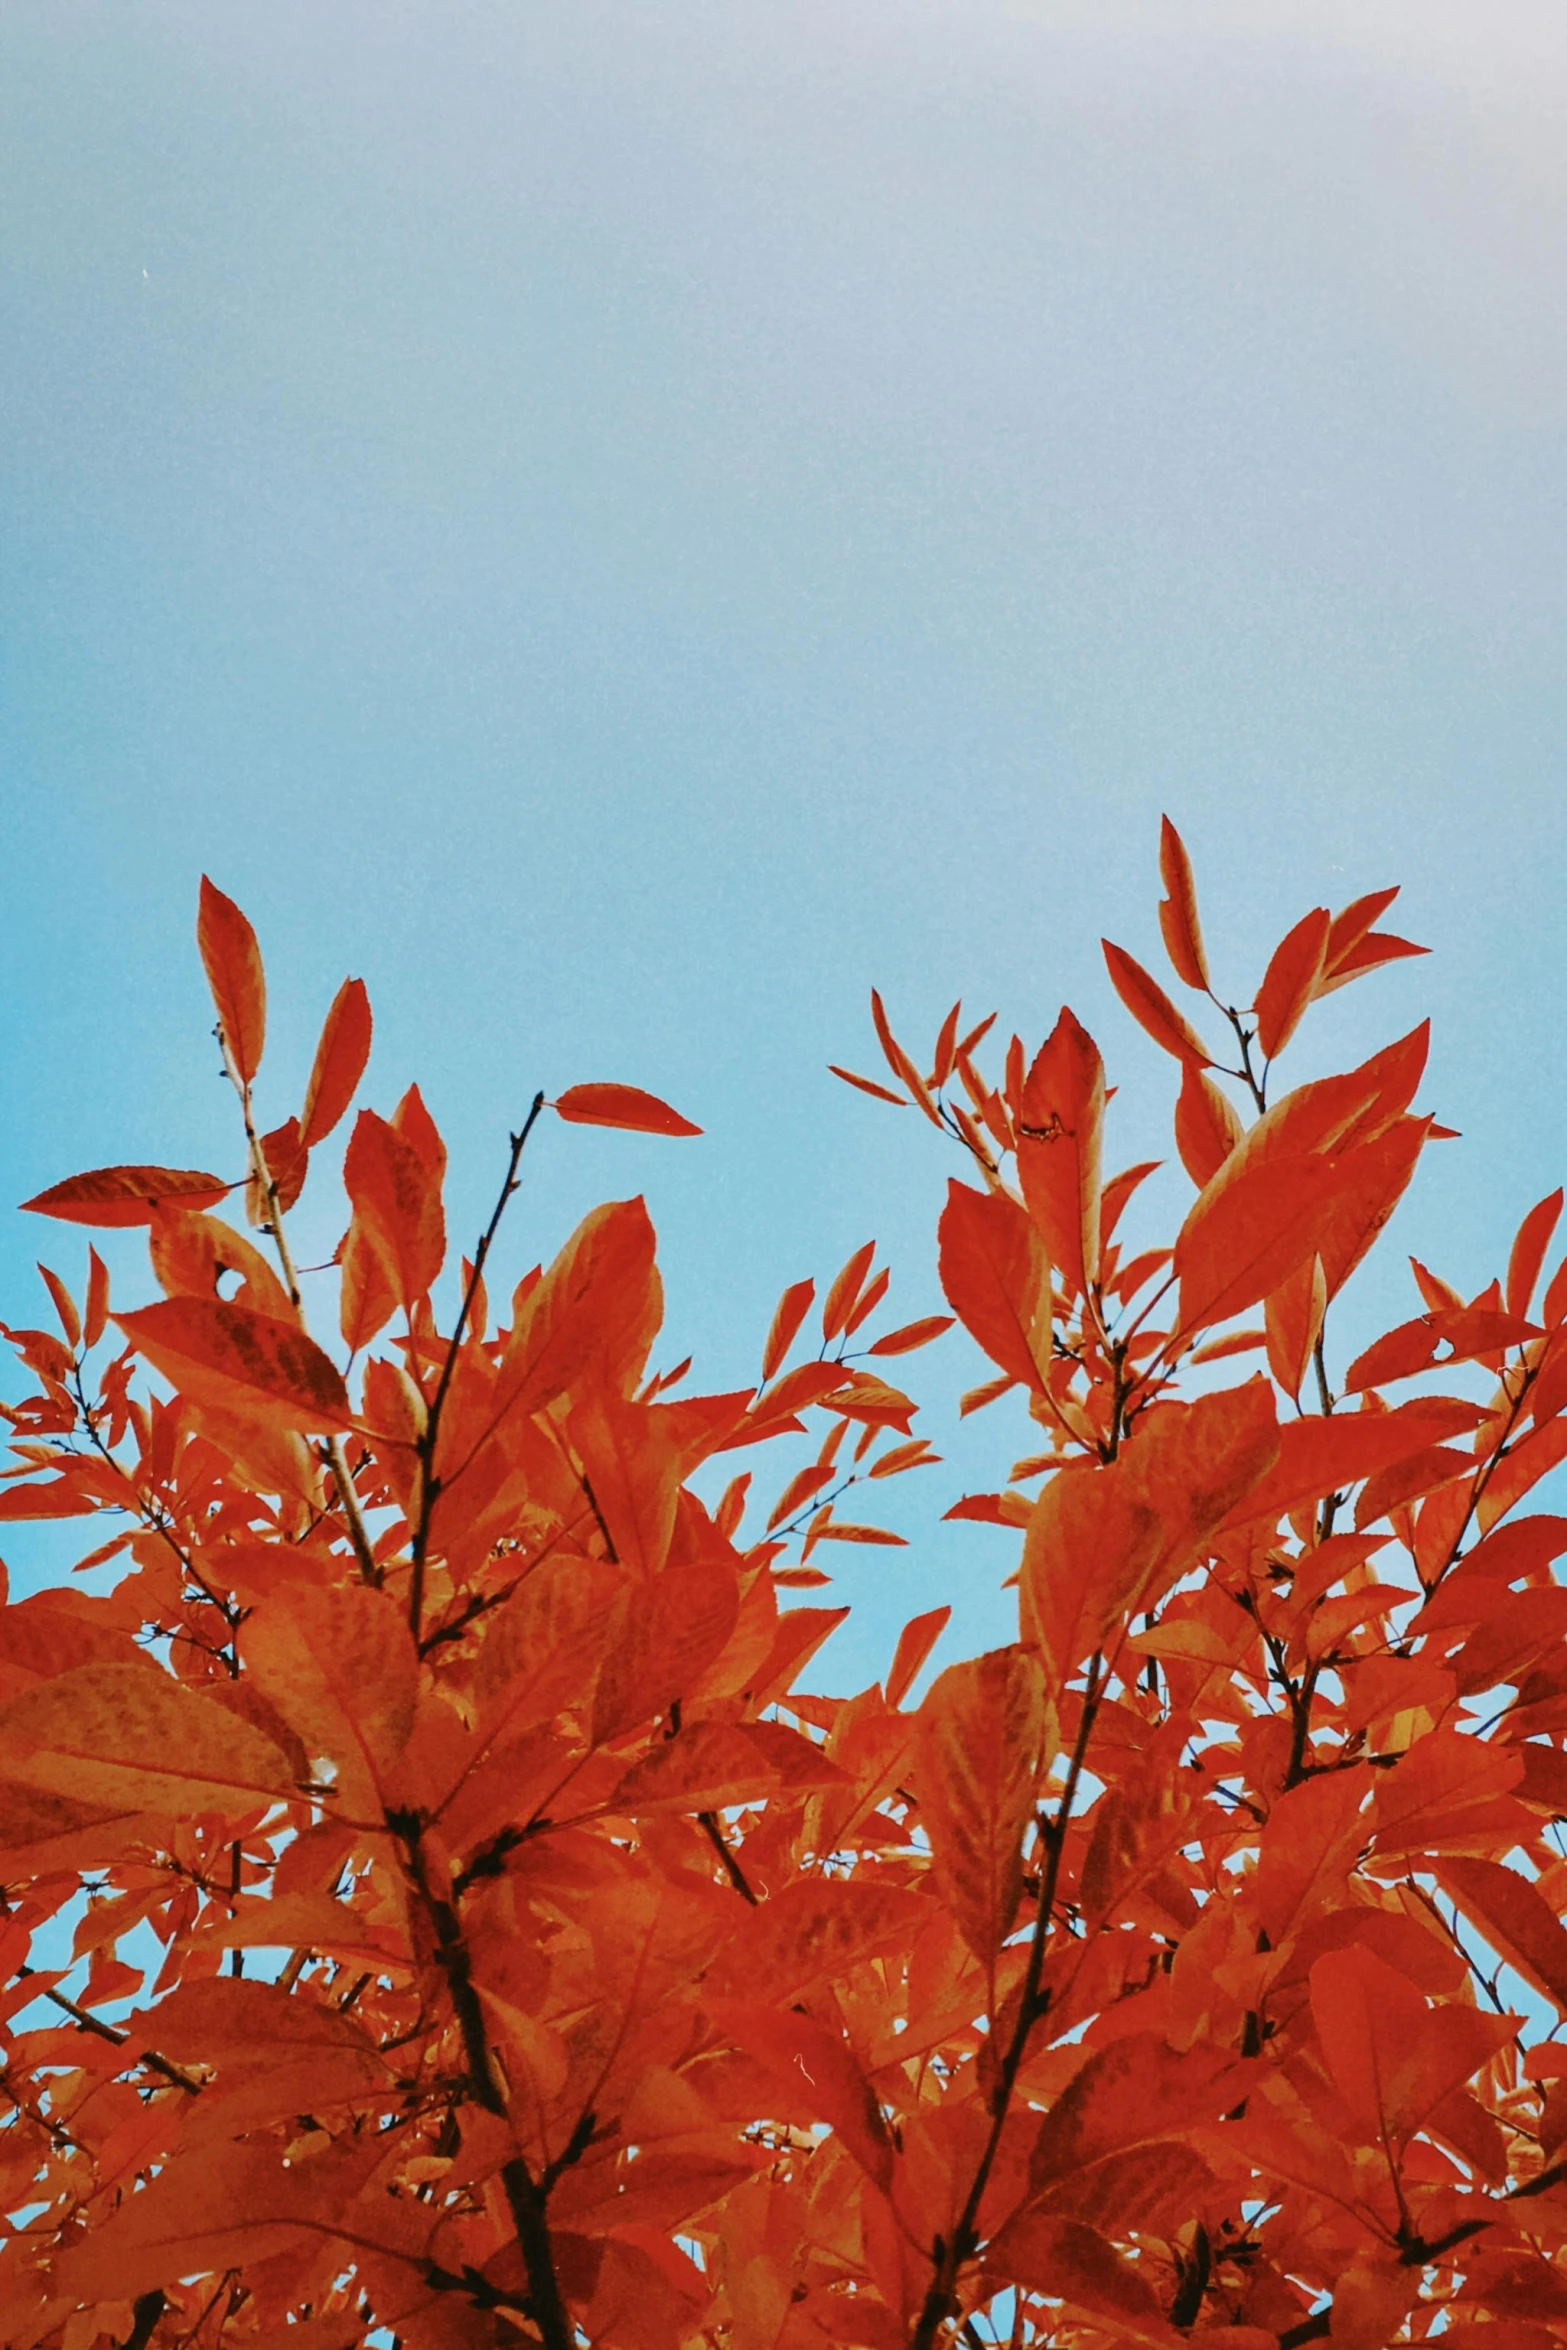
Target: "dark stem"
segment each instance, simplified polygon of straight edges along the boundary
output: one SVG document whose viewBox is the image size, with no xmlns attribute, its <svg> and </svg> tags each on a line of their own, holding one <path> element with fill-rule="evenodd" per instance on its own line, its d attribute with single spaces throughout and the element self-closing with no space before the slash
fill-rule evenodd
<svg viewBox="0 0 1567 2350">
<path fill-rule="evenodd" d="M 132 2330 L 121 2345 L 119 2350 L 148 2350 L 159 2322 L 167 2306 L 166 2296 L 160 2287 L 138 2296 L 132 2306 L 133 2322 Z"/>
<path fill-rule="evenodd" d="M 431 1884 L 422 1842 L 422 1822 L 412 1813 L 389 1813 L 387 1823 L 403 1846 L 408 1874 L 423 1904 L 435 1936 L 437 1957 L 462 2037 L 470 2095 L 484 2110 L 505 2121 L 509 2111 L 490 2051 L 482 2006 L 472 1977 L 470 1957 L 455 1908 Z M 528 2279 L 529 2313 L 547 2350 L 574 2350 L 574 2332 L 561 2295 L 546 2212 L 547 2189 L 535 2179 L 525 2157 L 518 2153 L 502 2165 L 500 2174 Z"/>
<path fill-rule="evenodd" d="M 51 1987 L 41 1994 L 74 2021 L 82 2029 L 117 2046 L 125 2046 L 130 2038 L 127 2033 L 109 2025 L 66 1995 Z M 148 2049 L 138 2052 L 138 2061 L 190 2095 L 199 2094 L 203 2084 L 156 2051 Z M 35 1970 L 25 1965 L 17 1970 L 20 1977 L 31 1975 Z"/>
<path fill-rule="evenodd" d="M 698 1813 L 698 1820 L 717 1854 L 734 1889 L 751 1905 L 758 1906 L 758 1897 L 745 1875 L 739 1861 L 727 1843 L 716 1812 L 710 1810 Z"/>
<path fill-rule="evenodd" d="M 976 2224 L 981 2203 L 997 2155 L 1016 2081 L 1024 2060 L 1034 2025 L 1044 2012 L 1040 1984 L 1069 1821 L 1097 1711 L 1102 1659 L 1096 1654 L 1090 1666 L 1080 1722 L 1056 1816 L 1044 1829 L 1047 1852 L 1016 2025 L 1000 2066 L 991 2101 L 992 2119 L 986 2142 L 952 2239 L 936 2253 L 935 2273 L 916 2326 L 910 2350 L 931 2350 L 944 2323 L 954 2314 L 958 2272 L 977 2247 Z"/>
<path fill-rule="evenodd" d="M 412 1575 L 409 1604 L 410 1625 L 416 1642 L 421 1638 L 426 1556 L 434 1507 L 441 1489 L 434 1470 L 442 1416 L 484 1268 L 510 1199 L 519 1187 L 519 1167 L 528 1140 L 546 1101 L 541 1090 L 534 1097 L 521 1130 L 510 1136 L 510 1152 L 505 1177 L 487 1226 L 478 1243 L 450 1342 L 417 1448 L 422 1471 L 419 1516 L 411 1538 Z"/>
</svg>

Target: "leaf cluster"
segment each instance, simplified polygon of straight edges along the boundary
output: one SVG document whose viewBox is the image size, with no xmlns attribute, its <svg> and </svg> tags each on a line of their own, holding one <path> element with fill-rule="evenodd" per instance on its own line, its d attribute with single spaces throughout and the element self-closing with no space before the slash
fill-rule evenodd
<svg viewBox="0 0 1567 2350">
<path fill-rule="evenodd" d="M 1391 891 L 1295 923 L 1244 1007 L 1215 991 L 1186 850 L 1166 823 L 1160 930 L 1194 1018 L 1124 949 L 1105 947 L 1115 989 L 1179 1071 L 1173 1143 L 1192 1196 L 1166 1244 L 1130 1248 L 1122 1222 L 1150 1166 L 1105 1175 L 1110 1089 L 1098 1046 L 1068 1009 L 1036 1050 L 949 1015 L 923 1065 L 872 1006 L 890 1081 L 840 1075 L 925 1117 L 964 1156 L 937 1233 L 946 1314 L 876 1332 L 890 1282 L 868 1242 L 829 1284 L 786 1288 L 745 1391 L 687 1395 L 688 1364 L 654 1368 L 663 1296 L 643 1202 L 593 1209 L 554 1260 L 492 1296 L 496 1244 L 545 1117 L 688 1136 L 691 1122 L 633 1086 L 582 1084 L 526 1109 L 485 1232 L 448 1272 L 443 1143 L 417 1089 L 354 1118 L 340 1168 L 351 1219 L 329 1268 L 300 1272 L 287 1219 L 361 1090 L 372 1039 L 365 989 L 344 983 L 296 1115 L 260 1117 L 266 984 L 250 923 L 207 883 L 198 928 L 244 1155 L 233 1172 L 117 1166 L 66 1179 L 27 1204 L 67 1224 L 144 1230 L 155 1297 L 118 1306 L 96 1249 L 79 1286 L 41 1267 L 58 1328 L 7 1331 L 33 1386 L 14 1403 L 0 1518 L 97 1521 L 82 1566 L 118 1572 L 0 1606 L 0 2159 L 11 2226 L 0 2254 L 0 2337 L 11 2350 L 442 2350 L 533 2341 L 551 2350 L 930 2350 L 936 2344 L 1231 2350 L 1440 2341 L 1456 2350 L 1545 2350 L 1567 2339 L 1567 1847 L 1566 1519 L 1518 1507 L 1567 1452 L 1567 1265 L 1544 1277 L 1560 1192 L 1522 1219 L 1503 1274 L 1470 1299 L 1417 1264 L 1418 1313 L 1336 1370 L 1329 1315 L 1442 1129 L 1422 1110 L 1423 1028 L 1354 1069 L 1280 1090 L 1276 1067 L 1314 1000 L 1414 948 L 1375 929 Z M 1002 1528 L 1018 1594 L 1018 1638 L 914 1689 L 951 1611 L 910 1622 L 880 1686 L 833 1698 L 800 1687 L 843 1609 L 790 1602 L 837 1543 L 898 1543 L 844 1498 L 936 1461 L 886 1368 L 959 1324 L 988 1361 L 965 1411 L 1017 1394 L 1036 1448 L 947 1514 Z M 765 1500 L 713 1464 L 784 1440 L 789 1462 Z"/>
</svg>

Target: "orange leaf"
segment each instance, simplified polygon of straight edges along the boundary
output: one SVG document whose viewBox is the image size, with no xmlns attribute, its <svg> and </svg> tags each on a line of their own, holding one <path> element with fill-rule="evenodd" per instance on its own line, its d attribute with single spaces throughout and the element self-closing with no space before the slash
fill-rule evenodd
<svg viewBox="0 0 1567 2350">
<path fill-rule="evenodd" d="M 1274 1158 L 1232 1174 L 1232 1161 L 1197 1199 L 1177 1239 L 1173 1260 L 1180 1283 L 1179 1329 L 1186 1336 L 1227 1319 L 1264 1299 L 1320 1247 L 1335 1204 L 1338 1175 L 1334 1162 L 1315 1152 Z"/>
<path fill-rule="evenodd" d="M 1166 815 L 1162 816 L 1159 861 L 1161 879 L 1167 894 L 1159 908 L 1160 926 L 1172 965 L 1185 984 L 1202 991 L 1209 989 L 1209 975 L 1200 926 L 1194 880 L 1189 857 L 1179 833 Z"/>
<path fill-rule="evenodd" d="M 197 1811 L 241 1811 L 296 1794 L 293 1775 L 278 1745 L 248 1722 L 149 1663 L 93 1662 L 38 1682 L 0 1708 L 0 1779 L 50 1796 L 182 1819 Z"/>
<path fill-rule="evenodd" d="M 38 1270 L 48 1290 L 70 1347 L 72 1351 L 81 1343 L 81 1324 L 74 1301 L 64 1283 L 51 1269 L 39 1263 Z"/>
<path fill-rule="evenodd" d="M 1353 952 L 1400 893 L 1397 885 L 1361 896 L 1341 911 L 1332 921 L 1326 959 L 1327 968 L 1330 974 L 1343 958 Z"/>
<path fill-rule="evenodd" d="M 1009 2221 L 986 2251 L 986 2268 L 1033 2291 L 1090 2313 L 1092 2319 L 1108 2321 L 1117 2344 L 1169 2345 L 1174 2350 L 1187 2338 L 1166 2321 L 1151 2284 L 1105 2237 L 1083 2222 L 1025 2209 Z"/>
<path fill-rule="evenodd" d="M 1051 1285 L 1049 1261 L 1037 1229 L 1022 1208 L 1005 1193 L 979 1193 L 952 1180 L 939 1226 L 939 1274 L 943 1291 L 974 1339 L 1009 1376 L 1041 1390 L 1051 1357 Z"/>
<path fill-rule="evenodd" d="M 828 1064 L 829 1072 L 843 1081 L 877 1099 L 898 1107 L 910 1106 L 907 1099 L 886 1086 L 834 1064 Z"/>
<path fill-rule="evenodd" d="M 868 1241 L 851 1255 L 829 1288 L 822 1310 L 822 1329 L 824 1341 L 829 1341 L 844 1329 L 852 1313 L 875 1253 L 875 1241 Z"/>
<path fill-rule="evenodd" d="M 867 1351 L 872 1356 L 898 1355 L 921 1348 L 953 1327 L 955 1318 L 946 1314 L 924 1317 L 886 1333 L 871 1343 Z"/>
<path fill-rule="evenodd" d="M 247 1671 L 300 1741 L 311 1760 L 330 1759 L 346 1818 L 378 1826 L 391 1798 L 396 1770 L 412 1729 L 418 1693 L 418 1661 L 403 1613 L 389 1593 L 357 1584 L 334 1589 L 286 1588 L 257 1606 L 242 1628 L 242 1652 Z"/>
<path fill-rule="evenodd" d="M 901 1633 L 885 1685 L 886 1704 L 893 1710 L 899 1709 L 911 1686 L 950 1619 L 952 1611 L 950 1605 L 940 1607 L 912 1619 Z"/>
<path fill-rule="evenodd" d="M 1392 934 L 1371 933 L 1332 964 L 1319 983 L 1317 992 L 1325 995 L 1358 976 L 1389 961 L 1423 955 L 1431 950 Z"/>
<path fill-rule="evenodd" d="M 1200 1068 L 1190 1063 L 1184 1067 L 1175 1115 L 1175 1140 L 1183 1166 L 1200 1191 L 1212 1180 L 1241 1139 L 1244 1131 L 1238 1112 L 1219 1086 Z"/>
<path fill-rule="evenodd" d="M 764 1381 L 771 1379 L 788 1354 L 815 1297 L 815 1282 L 808 1278 L 788 1287 L 780 1299 L 770 1327 L 762 1359 L 762 1376 Z"/>
<path fill-rule="evenodd" d="M 1562 1210 L 1564 1194 L 1559 1187 L 1528 1212 L 1520 1226 L 1511 1251 L 1505 1287 L 1505 1296 L 1508 1312 L 1522 1317 L 1527 1315 L 1546 1250 Z"/>
<path fill-rule="evenodd" d="M 114 1317 L 132 1344 L 181 1392 L 224 1409 L 253 1412 L 262 1406 L 271 1425 L 304 1433 L 345 1430 L 354 1424 L 345 1384 L 334 1363 L 297 1325 L 224 1300 L 176 1296 L 135 1312 Z"/>
<path fill-rule="evenodd" d="M 1480 2016 L 1474 2009 L 1450 2001 L 1434 2011 L 1410 1980 L 1367 1949 L 1351 1947 L 1319 1957 L 1310 1973 L 1312 2017 L 1334 2082 L 1357 2121 L 1380 2134 L 1389 2146 L 1407 2139 L 1451 2091 L 1464 2085 L 1501 2046 L 1517 2037 L 1517 2018 Z"/>
<path fill-rule="evenodd" d="M 1194 1029 L 1147 971 L 1130 954 L 1107 940 L 1101 942 L 1111 981 L 1125 1006 L 1156 1044 L 1182 1062 L 1207 1068 L 1213 1061 Z"/>
<path fill-rule="evenodd" d="M 1059 2180 L 1078 2179 L 1091 2167 L 1133 2147 L 1181 2137 L 1192 2125 L 1215 2120 L 1243 2093 L 1251 2068 L 1223 2051 L 1201 2048 L 1178 2054 L 1157 2033 L 1133 2032 L 1096 2051 L 1073 2077 L 1042 2122 L 1030 2158 L 1030 2178 L 1037 2191 Z"/>
<path fill-rule="evenodd" d="M 642 1198 L 602 1205 L 584 1218 L 549 1268 L 520 1302 L 503 1358 L 494 1403 L 495 1411 L 535 1412 L 565 1393 L 595 1362 L 612 1385 L 629 1386 L 645 1360 L 661 1320 L 662 1291 L 654 1260 L 655 1236 Z"/>
<path fill-rule="evenodd" d="M 238 906 L 203 876 L 201 881 L 197 932 L 199 949 L 215 1005 L 226 1050 L 240 1082 L 248 1087 L 259 1067 L 265 1040 L 266 996 L 261 957 L 254 930 Z"/>
<path fill-rule="evenodd" d="M 1039 1646 L 1049 1688 L 1054 1695 L 1101 1645 L 1113 1645 L 1114 1628 L 1135 1608 L 1150 1608 L 1225 1514 L 1264 1477 L 1280 1449 L 1270 1390 L 1262 1379 L 1154 1413 L 1113 1464 L 1058 1473 L 1044 1489 L 1029 1521 L 1020 1573 L 1023 1634 Z"/>
<path fill-rule="evenodd" d="M 90 1247 L 87 1301 L 84 1329 L 85 1344 L 90 1350 L 101 1339 L 108 1317 L 110 1290 L 107 1268 L 94 1249 Z"/>
<path fill-rule="evenodd" d="M 307 1151 L 321 1142 L 341 1120 L 364 1073 L 371 1047 L 373 1023 L 368 996 L 363 981 L 351 978 L 343 982 L 329 1010 L 318 1045 L 299 1119 L 300 1144 Z"/>
<path fill-rule="evenodd" d="M 569 1122 L 631 1130 L 676 1137 L 698 1136 L 704 1131 L 654 1095 L 632 1086 L 610 1083 L 590 1083 L 572 1086 L 553 1103 L 558 1115 Z"/>
<path fill-rule="evenodd" d="M 787 2008 L 743 2002 L 716 2002 L 712 2021 L 779 2083 L 790 2112 L 827 2122 L 859 2165 L 884 2188 L 890 2184 L 894 2162 L 893 2145 L 877 2097 L 844 2039 L 809 2016 Z"/>
<path fill-rule="evenodd" d="M 1304 1417 L 1280 1428 L 1277 1464 L 1236 1509 L 1232 1523 L 1274 1520 L 1335 1490 L 1346 1489 L 1463 1430 L 1475 1417 L 1472 1407 L 1432 1398 L 1429 1402 L 1413 1402 L 1392 1411 Z"/>
<path fill-rule="evenodd" d="M 105 1229 L 148 1224 L 155 1204 L 166 1201 L 197 1209 L 213 1206 L 232 1188 L 219 1178 L 195 1171 L 146 1166 L 117 1166 L 92 1171 L 64 1180 L 21 1205 L 24 1210 Z"/>
<path fill-rule="evenodd" d="M 1049 1258 L 1069 1287 L 1084 1295 L 1099 1273 L 1101 1152 L 1105 1096 L 1104 1069 L 1097 1046 L 1065 1006 L 1052 1033 L 1028 1071 L 1015 1124 L 1019 1176 L 1027 1209 L 1044 1237 Z"/>
<path fill-rule="evenodd" d="M 359 1112 L 344 1162 L 344 1182 L 354 1206 L 355 1225 L 374 1255 L 399 1304 L 408 1310 L 431 1289 L 444 1261 L 446 1242 L 439 1176 L 434 1176 L 416 1144 L 371 1110 Z"/>
<path fill-rule="evenodd" d="M 1500 1354 L 1540 1334 L 1534 1326 L 1514 1316 L 1483 1307 L 1438 1309 L 1402 1325 L 1380 1338 L 1350 1365 L 1343 1378 L 1346 1392 L 1356 1392 L 1418 1374 L 1439 1361 L 1443 1364 Z"/>
<path fill-rule="evenodd" d="M 1001 1945 L 1012 1929 L 1021 1895 L 1024 1834 L 1033 1815 L 1036 1788 L 1056 1746 L 1056 1725 L 1037 1657 L 1014 1645 L 956 1664 L 940 1674 L 919 1708 L 916 1735 L 917 1783 L 921 1821 L 931 1841 L 935 1884 L 981 1964 L 992 1977 Z"/>
<path fill-rule="evenodd" d="M 878 1038 L 889 1066 L 905 1085 L 916 1103 L 935 1124 L 940 1124 L 940 1114 L 928 1089 L 916 1066 L 893 1035 L 879 991 L 871 991 L 871 1007 Z"/>
<path fill-rule="evenodd" d="M 1321 1256 L 1315 1253 L 1304 1261 L 1266 1298 L 1265 1325 L 1270 1370 L 1278 1384 L 1297 1402 L 1322 1329 L 1327 1301 L 1327 1287 Z"/>
<path fill-rule="evenodd" d="M 1567 1931 L 1535 1885 L 1512 1869 L 1481 1857 L 1452 1856 L 1442 1858 L 1437 1869 L 1441 1880 L 1494 1949 L 1536 1989 L 1553 2001 L 1560 2013 L 1567 2016 Z"/>
<path fill-rule="evenodd" d="M 1271 959 L 1255 1003 L 1258 1040 L 1269 1062 L 1284 1049 L 1312 1000 L 1322 973 L 1331 924 L 1327 908 L 1316 908 L 1295 925 L 1279 945 Z"/>
</svg>

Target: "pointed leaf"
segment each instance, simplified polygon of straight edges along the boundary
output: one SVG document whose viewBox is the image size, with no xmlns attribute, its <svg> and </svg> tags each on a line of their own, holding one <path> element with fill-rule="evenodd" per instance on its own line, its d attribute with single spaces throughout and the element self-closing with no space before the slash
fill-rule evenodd
<svg viewBox="0 0 1567 2350">
<path fill-rule="evenodd" d="M 1111 981 L 1125 1006 L 1156 1044 L 1179 1060 L 1202 1067 L 1211 1066 L 1212 1058 L 1187 1020 L 1149 974 L 1130 954 L 1107 940 L 1101 942 Z"/>
<path fill-rule="evenodd" d="M 571 1086 L 553 1104 L 559 1116 L 570 1122 L 638 1131 L 676 1137 L 698 1136 L 704 1131 L 652 1094 L 632 1086 L 610 1083 L 590 1083 Z"/>
<path fill-rule="evenodd" d="M 885 1685 L 886 1704 L 893 1710 L 900 1708 L 910 1688 L 951 1617 L 951 1606 L 943 1606 L 912 1619 L 900 1635 Z"/>
<path fill-rule="evenodd" d="M 1561 1213 L 1564 1195 L 1560 1186 L 1530 1210 L 1520 1226 L 1511 1251 L 1504 1295 L 1508 1312 L 1522 1317 L 1527 1315 L 1546 1250 Z"/>
<path fill-rule="evenodd" d="M 318 1045 L 299 1121 L 301 1147 L 307 1151 L 321 1142 L 341 1121 L 364 1073 L 371 1047 L 373 1024 L 368 995 L 361 979 L 345 979 L 330 1007 Z"/>
<path fill-rule="evenodd" d="M 1203 1069 L 1189 1063 L 1184 1067 L 1175 1115 L 1175 1140 L 1182 1164 L 1200 1191 L 1208 1185 L 1240 1142 L 1244 1131 L 1239 1115 L 1228 1098 Z"/>
<path fill-rule="evenodd" d="M 0 1781 L 79 1802 L 183 1819 L 195 1811 L 241 1811 L 296 1794 L 294 1776 L 282 1751 L 263 1733 L 228 1709 L 149 1664 L 87 1663 L 32 1685 L 0 1709 Z"/>
<path fill-rule="evenodd" d="M 971 1335 L 1008 1375 L 1041 1390 L 1051 1357 L 1051 1270 L 1042 1239 L 1024 1209 L 1005 1193 L 979 1193 L 953 1180 L 939 1226 L 939 1274 L 944 1293 Z"/>
<path fill-rule="evenodd" d="M 1066 1007 L 1029 1070 L 1015 1122 L 1018 1171 L 1026 1207 L 1044 1237 L 1049 1258 L 1067 1286 L 1085 1296 L 1099 1269 L 1101 1161 L 1105 1092 L 1103 1064 L 1096 1045 Z"/>
<path fill-rule="evenodd" d="M 1316 908 L 1293 927 L 1275 951 L 1257 996 L 1255 1007 L 1258 1041 L 1269 1062 L 1285 1048 L 1318 989 L 1332 921 L 1326 908 Z"/>
<path fill-rule="evenodd" d="M 940 1675 L 920 1707 L 915 1735 L 921 1820 L 932 1843 L 934 1881 L 977 1959 L 990 1971 L 1014 1922 L 1022 1889 L 1023 1837 L 1033 1815 L 1036 1788 L 1055 1748 L 1055 1720 L 1037 1658 L 1015 1645 L 954 1665 Z"/>
<path fill-rule="evenodd" d="M 240 1082 L 248 1086 L 259 1068 L 265 1039 L 266 997 L 261 958 L 254 930 L 238 906 L 204 876 L 199 889 L 198 944 L 226 1048 Z"/>
<path fill-rule="evenodd" d="M 1209 976 L 1198 913 L 1195 886 L 1189 857 L 1180 835 L 1167 816 L 1162 816 L 1159 865 L 1166 896 L 1159 908 L 1160 925 L 1169 958 L 1179 977 L 1192 988 L 1205 991 L 1209 988 Z"/>
<path fill-rule="evenodd" d="M 762 1379 L 771 1379 L 787 1357 L 815 1297 L 815 1282 L 808 1278 L 788 1287 L 780 1299 L 770 1327 L 762 1359 Z"/>
<path fill-rule="evenodd" d="M 66 1179 L 21 1205 L 23 1210 L 100 1228 L 121 1228 L 147 1224 L 156 1203 L 167 1202 L 193 1208 L 212 1207 L 232 1188 L 217 1177 L 196 1171 L 146 1166 L 119 1166 L 95 1170 Z"/>
<path fill-rule="evenodd" d="M 299 1326 L 224 1300 L 178 1296 L 115 1319 L 133 1345 L 181 1392 L 231 1410 L 254 1410 L 261 1405 L 274 1426 L 303 1433 L 349 1429 L 354 1417 L 340 1372 Z"/>
</svg>

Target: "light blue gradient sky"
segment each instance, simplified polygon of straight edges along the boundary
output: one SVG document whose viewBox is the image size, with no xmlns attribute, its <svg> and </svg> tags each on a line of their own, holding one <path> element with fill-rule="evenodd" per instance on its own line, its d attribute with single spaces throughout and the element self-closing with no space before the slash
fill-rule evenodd
<svg viewBox="0 0 1567 2350">
<path fill-rule="evenodd" d="M 827 1079 L 828 1058 L 868 1065 L 868 985 L 926 1037 L 956 992 L 1037 1039 L 1067 997 L 1107 1045 L 1127 1158 L 1164 1148 L 1172 1074 L 1112 1005 L 1097 935 L 1151 953 L 1157 811 L 1174 813 L 1196 855 L 1210 934 L 1237 994 L 1299 911 L 1402 878 L 1401 924 L 1438 954 L 1332 1000 L 1320 1052 L 1364 1051 L 1435 1010 L 1430 1106 L 1466 1133 L 1432 1165 L 1398 1237 L 1476 1287 L 1561 1164 L 1567 29 L 1548 6 L 1022 6 L 995 0 L 570 0 L 570 5 L 17 0 L 0 17 L 0 728 L 7 856 L 2 1200 L 106 1159 L 235 1160 L 191 932 L 203 866 L 253 914 L 273 972 L 275 1112 L 293 1108 L 322 1010 L 346 970 L 367 978 L 380 1025 L 369 1097 L 383 1107 L 417 1074 L 452 1142 L 454 1230 L 482 1219 L 510 1122 L 535 1085 L 614 1075 L 661 1090 L 709 1129 L 689 1146 L 552 1131 L 535 1157 L 508 1261 L 520 1270 L 597 1198 L 646 1187 L 663 1234 L 675 1355 L 694 1342 L 711 1385 L 739 1382 L 782 1283 L 882 1237 L 906 1314 L 935 1305 L 931 1226 L 948 1166 L 933 1139 Z M 984 1425 L 899 1499 L 912 1551 L 849 1555 L 839 1588 L 865 1609 L 843 1676 L 877 1671 L 902 1616 L 958 1589 L 970 1637 L 1003 1636 L 1002 1534 L 930 1524 L 955 1491 L 1005 1471 L 1008 1440 Z M 75 1275 L 78 1236 L 4 1215 L 0 1312 L 38 1320 L 37 1253 Z M 957 1342 L 924 1361 L 940 1398 L 979 1374 Z M 23 1575 L 55 1554 L 17 1530 L 4 1550 Z"/>
</svg>

